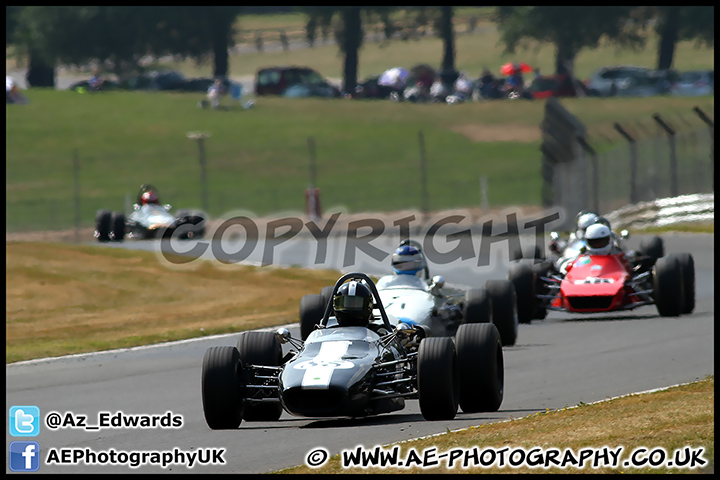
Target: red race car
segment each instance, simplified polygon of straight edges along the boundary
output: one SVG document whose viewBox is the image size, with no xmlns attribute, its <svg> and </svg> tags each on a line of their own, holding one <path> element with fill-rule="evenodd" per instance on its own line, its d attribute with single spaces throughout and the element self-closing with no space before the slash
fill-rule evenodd
<svg viewBox="0 0 720 480">
<path fill-rule="evenodd" d="M 658 258 L 641 256 L 631 263 L 625 262 L 622 255 L 593 255 L 583 254 L 574 259 L 564 276 L 551 267 L 549 262 L 535 263 L 521 260 L 512 265 L 508 277 L 514 284 L 517 297 L 519 322 L 528 323 L 534 318 L 544 318 L 548 309 L 573 313 L 592 313 L 628 310 L 655 303 L 660 316 L 676 316 L 693 312 L 695 304 L 695 273 L 693 256 L 688 253 L 674 253 Z"/>
</svg>

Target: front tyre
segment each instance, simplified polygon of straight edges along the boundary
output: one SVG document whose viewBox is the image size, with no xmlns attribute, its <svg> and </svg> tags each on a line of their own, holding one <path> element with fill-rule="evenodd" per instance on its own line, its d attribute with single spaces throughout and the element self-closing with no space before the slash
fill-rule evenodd
<svg viewBox="0 0 720 480">
<path fill-rule="evenodd" d="M 683 290 L 683 295 L 681 301 L 682 306 L 680 312 L 682 314 L 691 314 L 695 307 L 696 296 L 695 279 L 695 268 L 693 256 L 689 253 L 674 253 L 667 256 L 677 258 L 679 264 L 680 272 L 682 278 Z"/>
<path fill-rule="evenodd" d="M 316 325 L 320 322 L 323 317 L 326 307 L 326 303 L 323 295 L 314 295 L 312 294 L 303 296 L 300 303 L 300 328 L 301 338 L 303 341 L 307 339 L 308 335 L 314 330 Z"/>
<path fill-rule="evenodd" d="M 237 346 L 241 363 L 243 367 L 241 386 L 248 383 L 261 385 L 262 381 L 257 379 L 257 375 L 263 376 L 267 371 L 246 368 L 250 365 L 271 366 L 280 366 L 282 362 L 282 349 L 273 332 L 243 332 L 238 339 Z M 246 395 L 241 392 L 240 398 L 243 398 L 242 418 L 247 421 L 277 421 L 282 413 L 282 407 L 280 403 L 263 402 L 254 404 L 247 401 Z"/>
<path fill-rule="evenodd" d="M 655 264 L 655 269 L 653 277 L 653 296 L 658 312 L 662 316 L 679 316 L 683 309 L 683 288 L 680 264 L 676 256 L 672 256 L 659 258 Z"/>
<path fill-rule="evenodd" d="M 118 212 L 112 215 L 112 237 L 115 242 L 123 242 L 125 235 L 126 223 L 126 219 L 124 214 Z"/>
<path fill-rule="evenodd" d="M 511 346 L 516 343 L 518 328 L 517 302 L 513 285 L 510 280 L 488 280 L 485 287 L 490 295 L 492 308 L 492 323 L 497 327 L 501 340 L 503 346 Z"/>
<path fill-rule="evenodd" d="M 489 323 L 491 320 L 491 301 L 485 289 L 481 288 L 477 288 L 473 289 L 470 289 L 465 292 L 465 297 L 463 305 L 463 318 L 462 323 Z"/>
<path fill-rule="evenodd" d="M 430 337 L 422 340 L 419 347 L 417 365 L 417 377 L 420 409 L 423 416 L 426 420 L 450 420 L 456 417 L 458 406 L 459 388 L 457 362 L 457 358 L 453 341 L 450 337 Z"/>
<path fill-rule="evenodd" d="M 224 429 L 237 429 L 242 421 L 242 409 L 239 397 L 239 380 L 240 356 L 238 351 L 235 347 L 223 346 L 217 346 L 208 348 L 205 354 L 202 367 L 202 398 L 204 415 L 208 426 L 213 430 Z"/>
<path fill-rule="evenodd" d="M 492 324 L 466 324 L 460 326 L 455 337 L 460 385 L 459 390 L 459 404 L 463 411 L 467 413 L 497 411 L 503 401 L 504 385 L 504 364 L 502 348 L 499 334 L 496 327 Z"/>
</svg>

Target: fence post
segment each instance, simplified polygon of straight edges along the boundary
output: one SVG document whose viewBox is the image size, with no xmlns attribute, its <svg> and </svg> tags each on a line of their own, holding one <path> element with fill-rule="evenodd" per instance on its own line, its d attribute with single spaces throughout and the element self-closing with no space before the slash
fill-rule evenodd
<svg viewBox="0 0 720 480">
<path fill-rule="evenodd" d="M 80 243 L 80 232 L 79 234 L 81 217 L 80 212 L 80 200 L 79 191 L 80 187 L 79 180 L 79 163 L 78 150 L 74 148 L 73 155 L 73 172 L 74 194 L 74 237 L 75 243 Z"/>
<path fill-rule="evenodd" d="M 677 159 L 675 137 L 675 130 L 670 127 L 661 117 L 660 115 L 656 113 L 652 117 L 668 134 L 668 138 L 670 149 L 670 195 L 674 197 L 678 195 L 678 182 Z"/>
<path fill-rule="evenodd" d="M 624 130 L 619 123 L 615 123 L 614 128 L 629 142 L 630 152 L 630 204 L 634 204 L 638 202 L 637 185 L 637 151 L 635 139 Z"/>
<path fill-rule="evenodd" d="M 582 136 L 578 136 L 577 139 L 584 151 L 590 154 L 592 173 L 591 171 L 592 199 L 593 212 L 600 212 L 599 197 L 599 176 L 597 152 L 592 148 Z"/>
<path fill-rule="evenodd" d="M 307 141 L 310 154 L 309 172 L 310 176 L 310 187 L 315 189 L 316 185 L 317 168 L 316 165 L 316 155 L 315 142 L 313 136 L 308 137 Z"/>
<path fill-rule="evenodd" d="M 429 212 L 426 167 L 426 157 L 424 137 L 422 130 L 421 129 L 418 133 L 419 146 L 420 150 L 421 183 L 421 201 L 422 211 L 426 219 L 427 219 Z"/>
<path fill-rule="evenodd" d="M 208 197 L 207 186 L 206 165 L 204 145 L 204 140 L 210 136 L 209 134 L 197 132 L 191 132 L 187 134 L 188 138 L 192 139 L 197 141 L 199 152 L 200 175 L 201 181 L 201 188 L 202 206 L 203 210 L 207 215 L 208 209 Z"/>
<path fill-rule="evenodd" d="M 698 106 L 694 106 L 693 111 L 709 126 L 710 140 L 710 161 L 712 184 L 712 188 L 714 192 L 714 121 L 709 118 Z"/>
</svg>

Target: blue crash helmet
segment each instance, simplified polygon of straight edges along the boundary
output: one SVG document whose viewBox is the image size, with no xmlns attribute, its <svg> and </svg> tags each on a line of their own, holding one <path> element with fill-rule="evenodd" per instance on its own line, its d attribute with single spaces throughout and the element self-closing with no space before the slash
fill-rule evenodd
<svg viewBox="0 0 720 480">
<path fill-rule="evenodd" d="M 424 268 L 424 260 L 421 252 L 416 247 L 405 245 L 397 248 L 392 256 L 392 267 L 395 274 L 415 275 Z"/>
</svg>

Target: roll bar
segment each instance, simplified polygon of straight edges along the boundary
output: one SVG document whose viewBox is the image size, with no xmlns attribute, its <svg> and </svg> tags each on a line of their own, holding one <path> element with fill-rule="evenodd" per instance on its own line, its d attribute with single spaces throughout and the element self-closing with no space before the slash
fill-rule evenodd
<svg viewBox="0 0 720 480">
<path fill-rule="evenodd" d="M 326 307 L 323 317 L 320 322 L 321 327 L 326 327 L 333 308 L 333 299 L 339 288 L 343 284 L 348 280 L 362 280 L 366 283 L 372 294 L 375 298 L 377 307 L 380 311 L 384 325 L 389 332 L 393 328 L 390 322 L 380 299 L 379 294 L 373 281 L 364 273 L 355 272 L 346 274 L 339 278 L 334 287 L 329 301 Z"/>
</svg>

